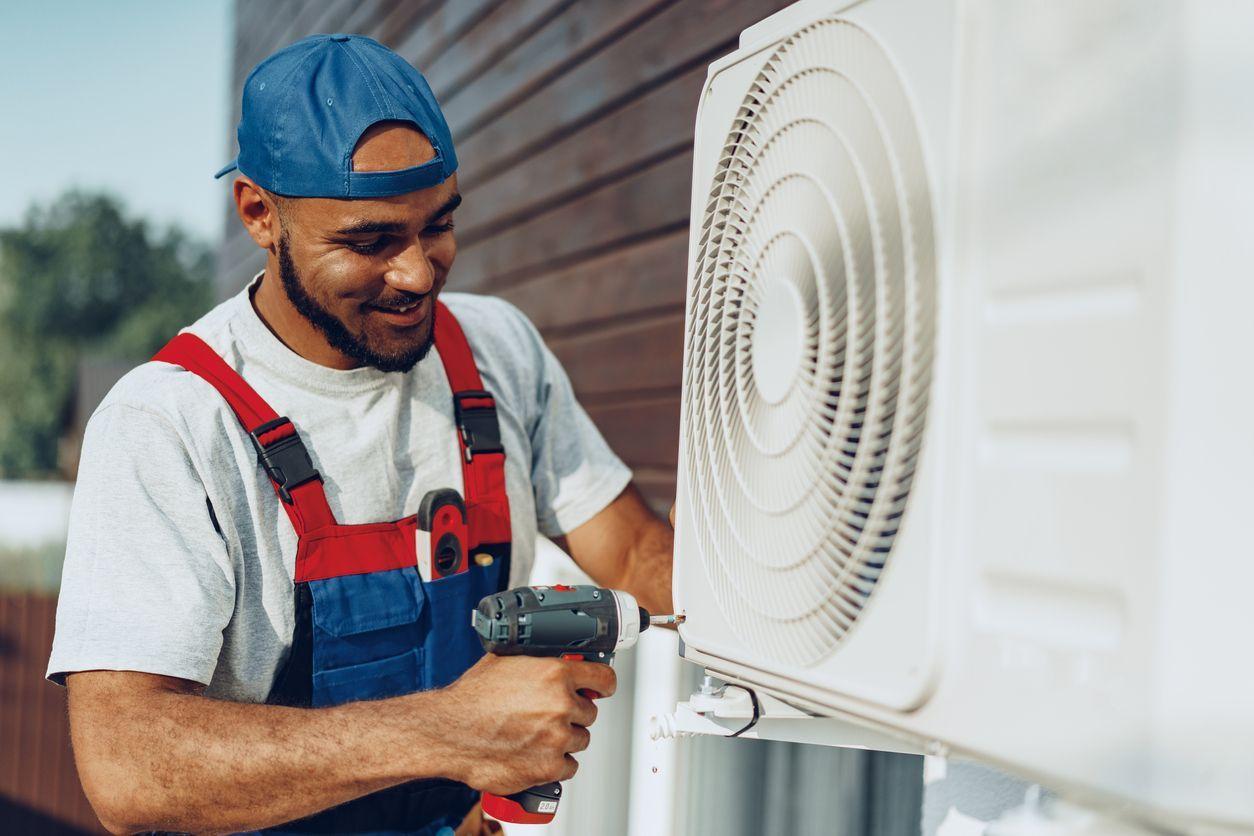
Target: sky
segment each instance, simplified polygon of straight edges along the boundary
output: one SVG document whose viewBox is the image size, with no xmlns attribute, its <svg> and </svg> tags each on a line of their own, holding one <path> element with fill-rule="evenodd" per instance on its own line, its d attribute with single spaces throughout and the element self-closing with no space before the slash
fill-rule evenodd
<svg viewBox="0 0 1254 836">
<path fill-rule="evenodd" d="M 0 0 L 0 228 L 18 225 L 32 201 L 48 202 L 71 186 L 108 190 L 121 197 L 131 214 L 148 218 L 159 227 L 176 223 L 209 242 L 219 240 L 225 227 L 228 180 L 214 181 L 211 175 L 234 155 L 233 127 L 227 124 L 231 110 L 230 70 L 233 30 L 231 0 Z"/>
</svg>

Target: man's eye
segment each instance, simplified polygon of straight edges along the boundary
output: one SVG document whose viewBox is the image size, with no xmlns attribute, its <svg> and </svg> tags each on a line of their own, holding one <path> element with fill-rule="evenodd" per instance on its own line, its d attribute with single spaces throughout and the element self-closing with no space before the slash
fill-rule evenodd
<svg viewBox="0 0 1254 836">
<path fill-rule="evenodd" d="M 385 249 L 389 242 L 389 236 L 381 236 L 373 240 L 364 242 L 360 241 L 347 243 L 346 246 L 351 250 L 357 253 L 367 255 L 377 253 Z"/>
<path fill-rule="evenodd" d="M 450 218 L 449 220 L 442 224 L 428 226 L 424 231 L 424 234 L 431 235 L 439 235 L 453 230 L 454 226 L 454 221 Z"/>
</svg>

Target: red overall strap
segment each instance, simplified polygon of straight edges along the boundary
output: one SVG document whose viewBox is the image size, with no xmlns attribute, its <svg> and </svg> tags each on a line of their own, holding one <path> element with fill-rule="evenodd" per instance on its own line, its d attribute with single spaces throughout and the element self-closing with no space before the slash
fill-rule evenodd
<svg viewBox="0 0 1254 836">
<path fill-rule="evenodd" d="M 321 477 L 308 461 L 308 455 L 292 423 L 275 412 L 254 389 L 207 344 L 197 336 L 184 331 L 171 340 L 151 359 L 176 365 L 202 378 L 221 394 L 257 447 L 260 461 L 266 470 L 298 536 L 336 522 L 324 494 Z"/>
<path fill-rule="evenodd" d="M 485 390 L 469 344 L 459 323 L 445 305 L 438 302 L 435 323 L 435 342 L 453 393 L 455 416 L 462 459 L 469 543 L 471 549 L 481 544 L 509 544 L 511 540 L 510 516 L 505 477 L 505 458 L 493 396 Z"/>
</svg>

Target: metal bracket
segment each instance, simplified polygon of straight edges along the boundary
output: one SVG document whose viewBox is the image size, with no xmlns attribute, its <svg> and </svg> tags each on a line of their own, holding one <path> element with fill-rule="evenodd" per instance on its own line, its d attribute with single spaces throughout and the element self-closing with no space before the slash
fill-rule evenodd
<svg viewBox="0 0 1254 836">
<path fill-rule="evenodd" d="M 731 738 L 739 729 L 743 738 L 789 741 L 851 748 L 870 749 L 923 755 L 923 746 L 842 718 L 813 715 L 759 689 L 752 694 L 748 688 L 733 684 L 713 684 L 712 677 L 707 677 L 701 691 L 692 694 L 688 701 L 679 703 L 674 714 L 651 717 L 650 737 L 655 740 L 704 734 Z M 753 719 L 755 694 L 758 706 L 758 721 L 749 728 L 744 727 Z"/>
</svg>

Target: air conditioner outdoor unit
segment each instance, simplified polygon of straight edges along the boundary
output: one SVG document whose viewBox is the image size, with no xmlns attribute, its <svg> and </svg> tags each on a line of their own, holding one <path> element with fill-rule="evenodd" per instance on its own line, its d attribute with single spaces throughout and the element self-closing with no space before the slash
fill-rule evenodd
<svg viewBox="0 0 1254 836">
<path fill-rule="evenodd" d="M 712 65 L 698 111 L 686 321 L 675 578 L 684 656 L 721 676 L 820 715 L 839 716 L 985 760 L 1087 798 L 1132 802 L 1134 813 L 1170 823 L 1254 825 L 1254 138 L 1254 3 L 989 0 L 804 0 L 743 33 L 739 50 Z"/>
</svg>

